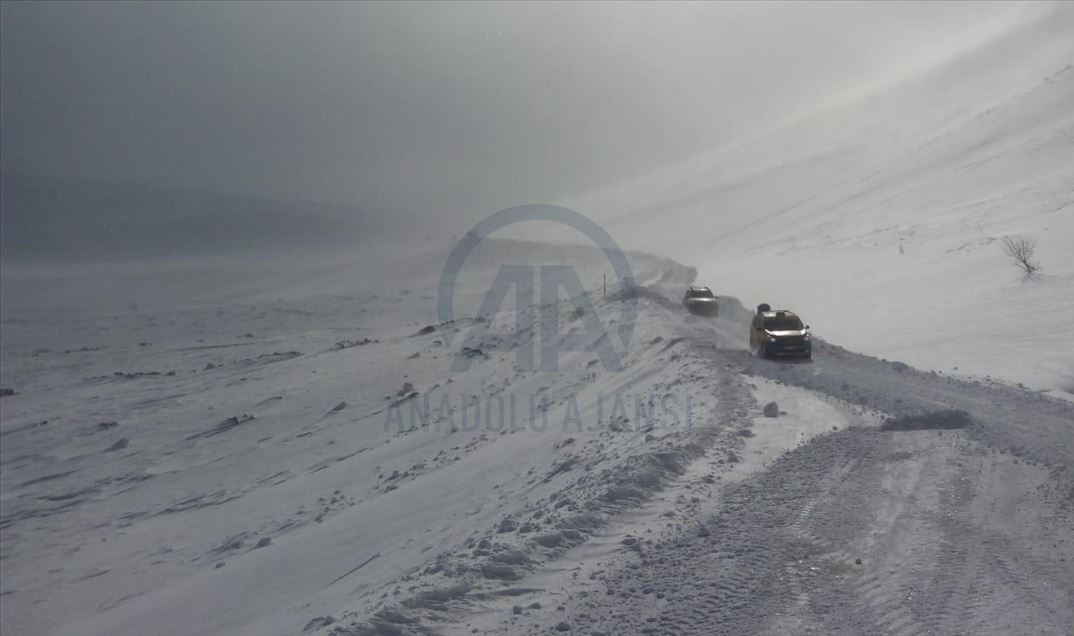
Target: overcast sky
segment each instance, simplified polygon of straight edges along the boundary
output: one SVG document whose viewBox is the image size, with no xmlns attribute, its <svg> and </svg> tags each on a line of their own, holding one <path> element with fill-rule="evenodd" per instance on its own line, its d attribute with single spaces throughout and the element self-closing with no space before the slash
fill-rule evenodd
<svg viewBox="0 0 1074 636">
<path fill-rule="evenodd" d="M 638 175 L 729 142 L 898 69 L 924 53 L 947 46 L 962 32 L 1012 11 L 1010 5 L 839 3 L 586 4 L 312 3 L 2 3 L 2 166 L 5 173 L 86 177 L 342 203 L 373 214 L 404 218 L 475 218 L 509 205 L 533 201 L 549 202 Z"/>
</svg>

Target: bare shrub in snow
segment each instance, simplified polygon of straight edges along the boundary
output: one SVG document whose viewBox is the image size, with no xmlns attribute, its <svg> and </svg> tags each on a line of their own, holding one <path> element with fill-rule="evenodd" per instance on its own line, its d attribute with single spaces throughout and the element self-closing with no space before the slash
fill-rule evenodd
<svg viewBox="0 0 1074 636">
<path fill-rule="evenodd" d="M 1021 235 L 1011 236 L 1005 236 L 1001 239 L 1005 249 L 1009 256 L 1014 260 L 1016 265 L 1024 271 L 1026 278 L 1035 278 L 1039 269 L 1039 263 L 1033 260 L 1036 246 L 1035 240 Z"/>
</svg>

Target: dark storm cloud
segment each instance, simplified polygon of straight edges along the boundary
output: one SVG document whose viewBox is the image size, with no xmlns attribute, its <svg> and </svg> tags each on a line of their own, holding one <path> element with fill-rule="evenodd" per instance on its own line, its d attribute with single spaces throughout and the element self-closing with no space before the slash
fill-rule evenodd
<svg viewBox="0 0 1074 636">
<path fill-rule="evenodd" d="M 2 156 L 4 173 L 78 177 L 344 205 L 366 215 L 434 219 L 470 217 L 523 201 L 548 201 L 636 175 L 716 146 L 829 100 L 832 96 L 888 73 L 972 23 L 995 18 L 1011 8 L 998 5 L 734 3 L 694 4 L 482 4 L 80 3 L 5 3 L 2 16 Z"/>
</svg>

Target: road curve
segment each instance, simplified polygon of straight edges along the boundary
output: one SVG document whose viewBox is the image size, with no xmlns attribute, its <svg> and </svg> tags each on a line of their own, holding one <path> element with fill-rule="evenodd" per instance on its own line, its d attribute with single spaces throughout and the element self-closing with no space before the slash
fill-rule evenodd
<svg viewBox="0 0 1074 636">
<path fill-rule="evenodd" d="M 960 380 L 861 355 L 818 341 L 813 363 L 786 363 L 758 360 L 739 348 L 730 325 L 708 327 L 695 322 L 687 337 L 716 364 L 811 390 L 896 417 L 923 417 L 942 424 L 943 412 L 964 411 L 971 422 L 968 428 L 890 431 L 861 426 L 818 436 L 744 481 L 727 487 L 717 512 L 705 521 L 704 528 L 663 543 L 639 543 L 631 560 L 602 576 L 604 592 L 573 599 L 562 608 L 572 632 L 600 634 L 1070 634 L 1074 623 L 1074 405 L 1001 384 Z"/>
</svg>

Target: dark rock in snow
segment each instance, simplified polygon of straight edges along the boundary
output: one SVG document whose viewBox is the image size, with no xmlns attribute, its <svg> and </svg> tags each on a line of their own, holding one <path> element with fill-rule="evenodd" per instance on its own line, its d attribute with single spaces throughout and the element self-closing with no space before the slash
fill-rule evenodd
<svg viewBox="0 0 1074 636">
<path fill-rule="evenodd" d="M 307 632 L 330 625 L 336 622 L 336 620 L 333 616 L 329 615 L 328 616 L 316 617 L 310 620 L 303 628 L 303 632 Z"/>
<path fill-rule="evenodd" d="M 334 346 L 334 350 L 342 350 L 365 345 L 375 342 L 377 342 L 366 337 L 359 340 L 344 340 L 336 342 Z"/>
<path fill-rule="evenodd" d="M 766 417 L 774 418 L 779 416 L 780 412 L 777 402 L 770 402 L 763 407 L 763 415 Z"/>
<path fill-rule="evenodd" d="M 255 549 L 269 546 L 272 542 L 270 537 L 262 537 L 255 546 Z"/>
<path fill-rule="evenodd" d="M 105 452 L 111 452 L 121 450 L 127 448 L 129 445 L 129 440 L 125 438 L 121 438 L 121 439 L 108 448 Z"/>
<path fill-rule="evenodd" d="M 916 415 L 910 415 L 886 420 L 880 427 L 880 431 L 901 431 L 939 429 L 952 429 L 965 428 L 973 425 L 972 417 L 966 411 L 958 410 L 942 410 Z"/>
<path fill-rule="evenodd" d="M 555 547 L 560 545 L 563 541 L 563 537 L 559 532 L 542 535 L 535 538 L 535 542 L 544 547 Z"/>
<path fill-rule="evenodd" d="M 486 578 L 501 580 L 516 580 L 521 577 L 516 569 L 512 566 L 501 564 L 489 563 L 481 566 L 481 574 Z"/>
<path fill-rule="evenodd" d="M 574 443 L 575 439 L 573 437 L 569 437 L 561 442 L 554 444 L 553 448 L 559 449 Z"/>
<path fill-rule="evenodd" d="M 584 539 L 584 535 L 580 531 L 573 529 L 568 528 L 560 531 L 560 535 L 566 540 L 578 543 L 582 542 Z"/>
<path fill-rule="evenodd" d="M 189 440 L 200 438 L 206 438 L 225 433 L 240 425 L 255 420 L 254 416 L 246 414 L 230 417 L 225 420 L 213 428 L 203 432 L 190 435 L 184 439 Z"/>
</svg>

